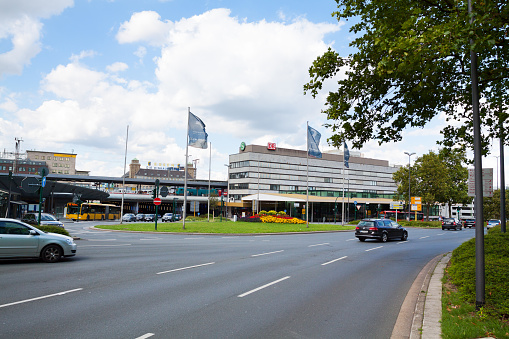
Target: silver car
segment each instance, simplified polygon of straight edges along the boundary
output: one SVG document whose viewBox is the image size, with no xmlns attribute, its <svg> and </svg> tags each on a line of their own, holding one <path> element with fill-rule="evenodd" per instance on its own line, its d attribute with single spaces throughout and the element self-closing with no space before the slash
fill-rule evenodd
<svg viewBox="0 0 509 339">
<path fill-rule="evenodd" d="M 77 248 L 76 244 L 72 238 L 64 235 L 43 232 L 35 227 L 15 219 L 0 218 L 0 258 L 19 258 L 23 257 L 40 258 L 44 261 L 50 263 L 58 262 L 64 257 L 75 256 Z"/>
</svg>

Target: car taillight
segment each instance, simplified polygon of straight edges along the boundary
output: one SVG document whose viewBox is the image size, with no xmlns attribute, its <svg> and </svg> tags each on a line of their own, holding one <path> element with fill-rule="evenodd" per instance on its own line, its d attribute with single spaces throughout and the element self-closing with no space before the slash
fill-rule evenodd
<svg viewBox="0 0 509 339">
<path fill-rule="evenodd" d="M 359 230 L 361 228 L 357 226 L 355 229 L 355 230 Z"/>
<path fill-rule="evenodd" d="M 370 227 L 369 230 L 372 231 L 376 231 L 379 229 L 376 227 Z"/>
</svg>

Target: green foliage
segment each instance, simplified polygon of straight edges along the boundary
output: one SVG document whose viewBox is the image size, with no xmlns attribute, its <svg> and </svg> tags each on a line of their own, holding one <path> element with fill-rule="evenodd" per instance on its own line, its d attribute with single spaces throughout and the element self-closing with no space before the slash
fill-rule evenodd
<svg viewBox="0 0 509 339">
<path fill-rule="evenodd" d="M 269 213 L 267 211 L 263 210 L 262 210 L 257 214 L 262 215 L 266 215 Z"/>
<path fill-rule="evenodd" d="M 326 126 L 332 129 L 333 134 L 329 141 L 334 147 L 340 147 L 344 140 L 350 140 L 354 148 L 361 148 L 366 142 L 375 139 L 382 143 L 402 140 L 402 130 L 411 127 L 423 127 L 441 113 L 447 121 L 457 121 L 461 124 L 450 124 L 441 131 L 444 138 L 442 144 L 449 148 L 460 146 L 466 147 L 472 144 L 472 125 L 470 51 L 471 47 L 478 55 L 479 91 L 482 99 L 480 110 L 483 132 L 482 138 L 483 148 L 486 153 L 490 139 L 496 137 L 508 127 L 507 113 L 509 72 L 509 45 L 506 38 L 509 13 L 505 1 L 487 0 L 474 6 L 473 21 L 468 12 L 466 0 L 452 1 L 430 1 L 424 0 L 388 2 L 384 0 L 336 0 L 338 9 L 333 15 L 339 20 L 356 19 L 356 23 L 351 27 L 350 32 L 356 34 L 350 45 L 356 52 L 347 56 L 330 48 L 313 62 L 309 70 L 310 80 L 304 87 L 304 91 L 316 98 L 327 80 L 337 80 L 338 89 L 328 93 L 323 113 L 327 114 L 329 122 Z"/>
<path fill-rule="evenodd" d="M 275 210 L 271 210 L 269 211 L 265 214 L 272 216 L 277 215 L 277 212 Z"/>
<path fill-rule="evenodd" d="M 69 232 L 65 229 L 60 227 L 54 226 L 43 226 L 41 225 L 36 227 L 42 231 L 47 232 L 60 234 L 68 236 L 70 236 Z"/>
<path fill-rule="evenodd" d="M 495 219 L 500 219 L 500 199 L 501 193 L 499 189 L 493 191 L 493 197 L 483 197 L 483 210 L 484 220 Z M 506 198 L 506 205 L 505 209 L 507 214 L 509 211 L 509 199 Z"/>
<path fill-rule="evenodd" d="M 409 221 L 402 219 L 404 220 L 398 220 L 399 224 L 405 227 L 412 227 L 431 228 L 440 228 L 441 226 L 442 225 L 440 221 Z"/>
<path fill-rule="evenodd" d="M 504 317 L 509 317 L 509 233 L 500 233 L 500 225 L 489 230 L 485 238 L 484 246 L 485 254 L 485 294 L 486 304 L 484 307 L 484 313 L 501 318 Z M 462 298 L 467 302 L 474 304 L 476 300 L 475 289 L 475 239 L 471 239 L 461 245 L 453 252 L 448 273 L 450 275 L 452 283 L 457 287 Z"/>
</svg>

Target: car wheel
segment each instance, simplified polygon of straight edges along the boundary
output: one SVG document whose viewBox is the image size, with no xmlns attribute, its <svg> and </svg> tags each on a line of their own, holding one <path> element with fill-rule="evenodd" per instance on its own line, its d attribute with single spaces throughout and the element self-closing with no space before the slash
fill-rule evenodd
<svg viewBox="0 0 509 339">
<path fill-rule="evenodd" d="M 381 242 L 385 242 L 383 243 L 387 242 L 388 238 L 386 233 L 382 233 L 381 237 L 380 241 L 381 239 Z"/>
<path fill-rule="evenodd" d="M 364 242 L 366 239 L 367 238 L 357 238 L 362 242 Z"/>
<path fill-rule="evenodd" d="M 444 226 L 443 228 L 442 226 L 442 230 L 445 230 Z"/>
<path fill-rule="evenodd" d="M 53 263 L 58 262 L 61 258 L 63 254 L 62 250 L 59 246 L 55 245 L 49 245 L 45 247 L 44 247 L 42 251 L 41 252 L 41 257 L 44 262 L 49 263 Z"/>
<path fill-rule="evenodd" d="M 404 232 L 401 239 L 402 241 L 406 241 L 408 238 L 408 233 L 406 232 Z"/>
</svg>

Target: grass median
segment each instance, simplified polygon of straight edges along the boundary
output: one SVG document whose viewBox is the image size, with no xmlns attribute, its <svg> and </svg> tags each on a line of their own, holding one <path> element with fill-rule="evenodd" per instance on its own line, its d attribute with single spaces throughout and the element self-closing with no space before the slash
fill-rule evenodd
<svg viewBox="0 0 509 339">
<path fill-rule="evenodd" d="M 184 230 L 182 226 L 182 222 L 158 222 L 157 227 L 157 232 L 194 233 L 233 234 L 242 234 L 279 233 L 333 231 L 344 230 L 354 230 L 356 226 L 352 225 L 341 226 L 341 224 L 314 224 L 310 223 L 308 228 L 305 224 L 286 224 L 272 223 L 250 222 L 236 222 L 223 220 L 223 222 L 191 221 L 186 221 Z M 155 223 L 123 223 L 121 224 L 112 224 L 95 226 L 96 228 L 103 229 L 148 232 L 155 232 Z"/>
</svg>

